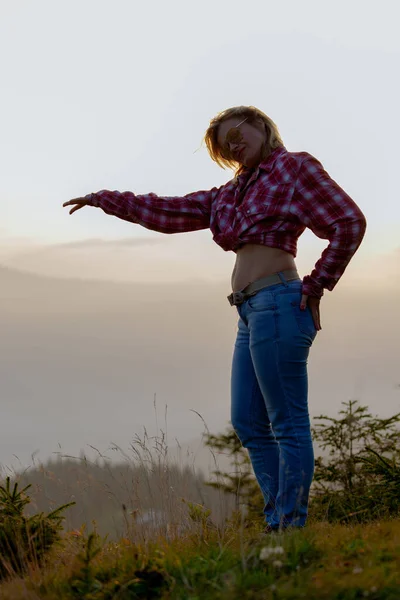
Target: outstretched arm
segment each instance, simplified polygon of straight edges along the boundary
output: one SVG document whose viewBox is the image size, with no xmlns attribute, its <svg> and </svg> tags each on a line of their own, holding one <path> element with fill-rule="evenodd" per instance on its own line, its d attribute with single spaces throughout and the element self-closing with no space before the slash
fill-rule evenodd
<svg viewBox="0 0 400 600">
<path fill-rule="evenodd" d="M 131 192 L 121 192 L 104 190 L 65 202 L 63 206 L 75 205 L 70 211 L 70 214 L 86 205 L 99 207 L 106 213 L 131 222 L 139 224 L 148 229 L 168 234 L 200 230 L 208 228 L 210 223 L 211 206 L 220 189 L 215 187 L 210 190 L 194 192 L 181 197 L 160 197 L 155 194 L 136 195 Z"/>
</svg>

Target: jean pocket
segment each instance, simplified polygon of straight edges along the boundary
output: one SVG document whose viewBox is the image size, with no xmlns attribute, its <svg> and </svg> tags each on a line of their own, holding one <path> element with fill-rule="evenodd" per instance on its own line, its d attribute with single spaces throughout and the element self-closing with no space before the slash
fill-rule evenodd
<svg viewBox="0 0 400 600">
<path fill-rule="evenodd" d="M 300 304 L 301 294 L 299 298 L 300 299 L 291 301 L 291 305 L 295 314 L 296 321 L 300 331 L 305 334 L 310 336 L 314 338 L 316 336 L 317 330 L 315 326 L 312 314 L 310 309 L 308 305 L 307 305 L 305 310 L 300 309 Z"/>
<path fill-rule="evenodd" d="M 276 301 L 273 295 L 269 290 L 265 289 L 261 289 L 252 296 L 248 297 L 247 303 L 248 307 L 253 311 L 259 312 L 260 311 L 275 310 L 277 307 Z"/>
</svg>

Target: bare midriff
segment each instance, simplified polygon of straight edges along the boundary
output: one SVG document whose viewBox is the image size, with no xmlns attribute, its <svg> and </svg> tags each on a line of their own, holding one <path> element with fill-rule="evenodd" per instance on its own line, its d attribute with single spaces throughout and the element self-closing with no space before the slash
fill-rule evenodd
<svg viewBox="0 0 400 600">
<path fill-rule="evenodd" d="M 262 245 L 249 243 L 244 245 L 236 251 L 236 260 L 231 280 L 232 291 L 235 292 L 239 291 L 246 287 L 249 283 L 277 272 L 289 269 L 297 269 L 293 255 L 283 250 Z"/>
</svg>

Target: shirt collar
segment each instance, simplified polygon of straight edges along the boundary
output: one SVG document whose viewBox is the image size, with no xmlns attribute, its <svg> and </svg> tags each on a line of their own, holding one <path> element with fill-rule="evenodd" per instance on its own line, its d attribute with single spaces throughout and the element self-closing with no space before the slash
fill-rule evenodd
<svg viewBox="0 0 400 600">
<path fill-rule="evenodd" d="M 271 172 L 273 168 L 278 157 L 285 153 L 287 153 L 287 150 L 285 146 L 280 146 L 276 148 L 272 150 L 272 151 L 267 158 L 258 165 L 259 169 L 262 169 L 267 172 Z"/>
<path fill-rule="evenodd" d="M 244 170 L 240 175 L 235 177 L 233 181 L 236 185 L 240 187 L 246 184 L 249 180 L 255 173 L 257 177 L 260 169 L 261 169 L 268 173 L 270 173 L 274 167 L 277 158 L 287 152 L 286 146 L 280 146 L 272 150 L 272 151 L 265 160 L 260 163 L 256 168 L 249 168 Z"/>
</svg>

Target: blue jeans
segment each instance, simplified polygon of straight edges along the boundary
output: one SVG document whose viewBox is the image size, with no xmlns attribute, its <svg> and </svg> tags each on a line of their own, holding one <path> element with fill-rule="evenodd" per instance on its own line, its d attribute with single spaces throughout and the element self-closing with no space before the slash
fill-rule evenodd
<svg viewBox="0 0 400 600">
<path fill-rule="evenodd" d="M 290 526 L 303 527 L 307 519 L 309 491 L 314 473 L 314 456 L 308 408 L 308 386 L 307 361 L 310 348 L 317 333 L 309 307 L 301 311 L 302 280 L 298 279 L 287 282 L 284 276 L 280 271 L 281 283 L 261 290 L 241 304 L 236 306 L 239 316 L 237 337 L 234 348 L 231 378 L 231 423 L 242 444 L 248 451 L 255 475 L 265 500 L 264 513 L 266 522 L 274 529 Z"/>
</svg>

